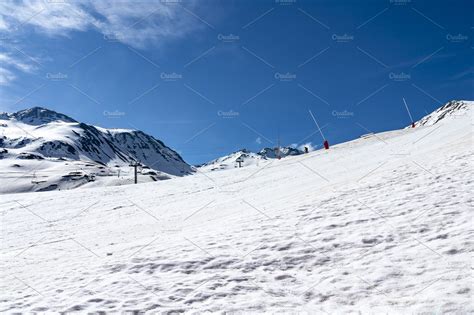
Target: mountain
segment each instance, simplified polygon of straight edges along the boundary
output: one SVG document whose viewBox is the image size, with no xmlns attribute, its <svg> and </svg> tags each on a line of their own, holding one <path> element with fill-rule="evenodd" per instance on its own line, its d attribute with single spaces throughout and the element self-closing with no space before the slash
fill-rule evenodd
<svg viewBox="0 0 474 315">
<path fill-rule="evenodd" d="M 3 271 L 0 283 L 0 308 L 4 314 L 30 313 L 93 314 L 105 313 L 184 314 L 473 314 L 472 255 L 473 251 L 472 208 L 474 184 L 472 171 L 473 143 L 473 102 L 467 102 L 465 114 L 445 116 L 434 125 L 383 132 L 306 154 L 280 159 L 261 159 L 258 165 L 180 177 L 159 183 L 40 193 L 2 195 L 0 201 L 2 236 L 1 254 Z"/>
<path fill-rule="evenodd" d="M 125 129 L 108 129 L 94 126 L 79 122 L 66 115 L 41 107 L 36 107 L 13 113 L 0 113 L 0 172 L 6 174 L 12 178 L 14 182 L 6 188 L 10 191 L 30 191 L 74 188 L 97 181 L 101 182 L 105 181 L 112 185 L 131 182 L 130 176 L 123 177 L 130 172 L 130 163 L 139 162 L 144 170 L 140 174 L 146 174 L 144 181 L 166 179 L 175 176 L 182 176 L 192 174 L 194 169 L 182 159 L 178 153 L 168 147 L 162 142 L 141 131 Z M 18 180 L 13 179 L 19 176 Z"/>
<path fill-rule="evenodd" d="M 242 149 L 225 156 L 218 158 L 206 163 L 197 166 L 200 171 L 213 171 L 230 169 L 239 167 L 244 167 L 252 165 L 258 166 L 260 162 L 265 160 L 281 158 L 303 154 L 303 152 L 295 148 L 291 147 L 269 148 L 267 147 L 255 153 L 246 149 Z"/>
<path fill-rule="evenodd" d="M 296 148 L 290 147 L 279 147 L 275 148 L 265 148 L 258 152 L 259 155 L 268 159 L 274 159 L 279 157 L 282 158 L 289 156 L 293 156 L 303 154 L 304 152 Z"/>
<path fill-rule="evenodd" d="M 424 126 L 431 126 L 436 124 L 444 119 L 456 118 L 460 116 L 465 115 L 468 111 L 473 105 L 473 101 L 457 100 L 453 100 L 444 105 L 433 112 L 425 116 L 415 123 L 415 127 Z"/>
<path fill-rule="evenodd" d="M 58 113 L 54 111 L 45 108 L 39 107 L 33 107 L 33 108 L 22 110 L 15 113 L 0 113 L 0 120 L 15 120 L 26 124 L 33 125 L 40 125 L 49 123 L 55 121 L 59 121 L 73 123 L 78 122 L 66 115 Z"/>
<path fill-rule="evenodd" d="M 251 152 L 245 149 L 243 149 L 224 156 L 218 158 L 206 163 L 196 166 L 201 171 L 208 171 L 223 170 L 235 168 L 239 165 L 238 161 L 240 160 L 241 167 L 252 165 L 258 165 L 260 161 L 266 159 L 256 153 Z"/>
</svg>

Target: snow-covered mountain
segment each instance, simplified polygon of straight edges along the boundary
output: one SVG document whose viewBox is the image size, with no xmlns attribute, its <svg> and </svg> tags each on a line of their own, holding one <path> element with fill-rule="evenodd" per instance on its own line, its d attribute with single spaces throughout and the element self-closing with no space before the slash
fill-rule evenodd
<svg viewBox="0 0 474 315">
<path fill-rule="evenodd" d="M 243 149 L 224 156 L 218 158 L 206 163 L 196 166 L 201 171 L 209 171 L 224 170 L 239 167 L 238 161 L 240 161 L 240 165 L 243 167 L 251 165 L 258 165 L 260 161 L 265 158 L 255 153 L 251 152 L 245 149 Z"/>
<path fill-rule="evenodd" d="M 453 100 L 444 105 L 433 112 L 425 116 L 415 123 L 415 127 L 420 126 L 431 126 L 436 124 L 442 120 L 448 118 L 446 119 L 456 118 L 460 116 L 465 115 L 470 109 L 473 105 L 473 102 L 469 101 L 461 100 Z"/>
<path fill-rule="evenodd" d="M 11 185 L 5 186 L 0 190 L 13 192 L 45 190 L 74 188 L 98 180 L 104 180 L 113 185 L 130 182 L 131 178 L 123 178 L 130 170 L 130 163 L 139 162 L 146 170 L 140 173 L 148 175 L 141 179 L 146 181 L 163 179 L 191 174 L 194 170 L 177 153 L 155 138 L 138 130 L 120 129 L 108 129 L 94 126 L 79 122 L 63 114 L 39 107 L 35 107 L 14 113 L 0 113 L 0 172 L 12 179 Z"/>
<path fill-rule="evenodd" d="M 171 180 L 124 187 L 99 187 L 86 190 L 0 195 L 2 226 L 0 290 L 0 310 L 4 313 L 78 313 L 211 314 L 220 313 L 243 314 L 474 314 L 472 272 L 472 204 L 474 185 L 472 167 L 474 102 L 462 102 L 467 105 L 464 114 L 445 115 L 433 125 L 383 132 L 301 155 L 281 159 L 261 160 L 259 164 L 201 175 L 177 177 Z"/>
<path fill-rule="evenodd" d="M 289 156 L 294 156 L 299 155 L 304 153 L 304 152 L 296 148 L 290 147 L 283 147 L 269 148 L 267 147 L 258 152 L 258 156 L 259 155 L 268 159 L 283 158 Z"/>
<path fill-rule="evenodd" d="M 71 123 L 77 123 L 77 121 L 68 116 L 45 108 L 39 107 L 34 107 L 29 109 L 23 110 L 13 113 L 0 113 L 0 120 L 14 120 L 30 125 L 41 125 L 56 121 L 66 122 Z"/>
<path fill-rule="evenodd" d="M 213 160 L 198 166 L 199 171 L 210 171 L 223 170 L 254 165 L 258 166 L 261 161 L 271 159 L 284 158 L 288 156 L 294 156 L 302 154 L 304 153 L 297 148 L 289 147 L 270 148 L 266 147 L 258 152 L 252 152 L 246 149 L 239 150 L 230 154 Z"/>
</svg>

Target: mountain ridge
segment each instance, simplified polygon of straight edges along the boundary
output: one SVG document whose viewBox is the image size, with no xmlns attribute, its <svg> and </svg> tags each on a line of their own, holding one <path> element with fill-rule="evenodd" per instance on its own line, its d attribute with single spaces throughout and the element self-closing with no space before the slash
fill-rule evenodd
<svg viewBox="0 0 474 315">
<path fill-rule="evenodd" d="M 39 125 L 49 123 L 55 121 L 72 122 L 70 123 L 79 122 L 74 119 L 64 114 L 39 106 L 34 107 L 30 108 L 11 113 L 4 112 L 0 113 L 0 120 L 6 120 L 15 119 L 24 123 L 32 125 Z"/>
<path fill-rule="evenodd" d="M 139 130 L 125 129 L 109 129 L 95 126 L 80 122 L 66 115 L 41 107 L 35 107 L 12 113 L 0 113 L 0 165 L 0 171 L 6 173 L 22 173 L 29 174 L 33 169 L 44 174 L 51 172 L 54 176 L 45 176 L 46 178 L 61 175 L 66 175 L 79 169 L 83 169 L 83 176 L 74 183 L 73 188 L 86 184 L 97 174 L 105 173 L 109 174 L 118 173 L 124 174 L 129 171 L 131 163 L 139 163 L 150 175 L 144 180 L 157 180 L 180 176 L 190 175 L 194 172 L 194 168 L 185 162 L 177 152 L 168 147 L 160 140 Z M 39 185 L 34 189 L 58 188 L 57 183 L 52 184 L 45 179 L 49 186 Z M 23 187 L 21 190 L 31 191 L 32 187 Z M 50 169 L 58 169 L 62 170 L 55 173 Z M 33 161 L 39 161 L 36 166 Z M 88 167 L 84 165 L 95 165 Z"/>
<path fill-rule="evenodd" d="M 201 170 L 211 171 L 229 169 L 239 167 L 243 167 L 251 165 L 258 165 L 259 161 L 282 158 L 304 154 L 304 152 L 296 148 L 289 146 L 274 147 L 276 148 L 265 147 L 256 153 L 244 148 L 233 152 L 227 155 L 217 158 L 205 163 L 195 166 Z"/>
<path fill-rule="evenodd" d="M 415 127 L 425 126 L 429 126 L 434 125 L 446 118 L 454 117 L 465 114 L 465 113 L 469 108 L 469 106 L 473 106 L 474 102 L 466 100 L 452 100 L 439 108 L 423 117 L 416 122 L 415 123 Z"/>
</svg>

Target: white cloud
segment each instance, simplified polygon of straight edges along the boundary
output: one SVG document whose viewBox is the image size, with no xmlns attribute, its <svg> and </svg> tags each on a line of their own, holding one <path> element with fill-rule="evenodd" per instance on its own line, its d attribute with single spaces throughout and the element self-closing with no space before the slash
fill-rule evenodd
<svg viewBox="0 0 474 315">
<path fill-rule="evenodd" d="M 192 13 L 194 2 L 186 2 L 186 11 L 179 2 L 173 3 L 162 1 L 147 1 L 141 2 L 104 0 L 100 1 L 88 0 L 1 0 L 0 5 L 0 38 L 7 39 L 16 39 L 28 33 L 32 27 L 37 33 L 49 36 L 68 36 L 75 31 L 94 30 L 104 35 L 104 40 L 118 41 L 136 48 L 142 48 L 161 45 L 165 40 L 182 37 L 204 26 Z M 19 52 L 17 47 L 4 41 L 2 49 L 7 52 L 0 52 L 0 84 L 6 85 L 17 77 L 13 74 L 15 69 L 25 72 L 32 72 L 38 67 L 34 62 L 36 58 Z M 22 58 L 24 54 L 29 58 Z"/>
<path fill-rule="evenodd" d="M 90 23 L 90 15 L 81 9 L 81 1 L 70 3 L 53 3 L 36 0 L 12 1 L 7 0 L 1 2 L 0 6 L 2 19 L 7 31 L 11 33 L 20 30 L 29 25 L 40 31 L 50 34 L 64 34 L 68 31 L 75 30 L 85 30 Z"/>
<path fill-rule="evenodd" d="M 13 51 L 12 53 L 0 52 L 0 85 L 7 85 L 18 77 L 14 74 L 14 70 L 18 70 L 22 72 L 29 73 L 34 72 L 37 68 L 36 64 L 29 63 L 31 60 L 24 61 L 29 58 L 22 55 L 19 49 L 16 54 Z M 11 46 L 6 44 L 3 48 L 6 50 L 13 50 Z"/>
<path fill-rule="evenodd" d="M 4 31 L 8 29 L 8 25 L 5 20 L 3 16 L 1 14 L 0 16 L 0 31 Z"/>
<path fill-rule="evenodd" d="M 37 31 L 52 36 L 61 35 L 66 36 L 72 31 L 84 31 L 92 29 L 126 44 L 138 48 L 143 48 L 150 44 L 159 45 L 166 39 L 181 37 L 203 26 L 197 19 L 184 10 L 180 3 L 170 4 L 159 1 L 136 2 L 130 1 L 124 2 L 108 0 L 99 1 L 85 0 L 65 1 L 52 0 L 46 1 L 33 0 L 13 1 L 7 1 L 0 2 L 0 31 L 10 33 L 23 30 L 27 26 L 31 26 Z M 191 11 L 194 3 L 187 3 L 187 9 L 191 5 Z"/>
<path fill-rule="evenodd" d="M 0 67 L 0 85 L 7 85 L 16 78 L 11 71 L 8 70 L 2 67 Z"/>
<path fill-rule="evenodd" d="M 24 72 L 33 72 L 36 68 L 35 66 L 22 61 L 18 58 L 5 53 L 0 53 L 0 64 L 2 64 L 2 66 L 11 66 L 16 68 Z"/>
</svg>

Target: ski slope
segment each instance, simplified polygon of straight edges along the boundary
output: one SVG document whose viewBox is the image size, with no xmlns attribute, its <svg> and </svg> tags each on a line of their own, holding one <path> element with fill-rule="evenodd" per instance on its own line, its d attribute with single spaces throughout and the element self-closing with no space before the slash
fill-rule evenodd
<svg viewBox="0 0 474 315">
<path fill-rule="evenodd" d="M 461 112 L 446 116 L 434 124 L 381 133 L 299 156 L 262 161 L 257 165 L 217 172 L 202 172 L 195 175 L 147 184 L 36 193 L 0 195 L 2 227 L 0 312 L 112 312 L 135 311 L 162 312 L 215 312 L 348 313 L 472 313 L 472 210 L 473 102 Z"/>
</svg>

